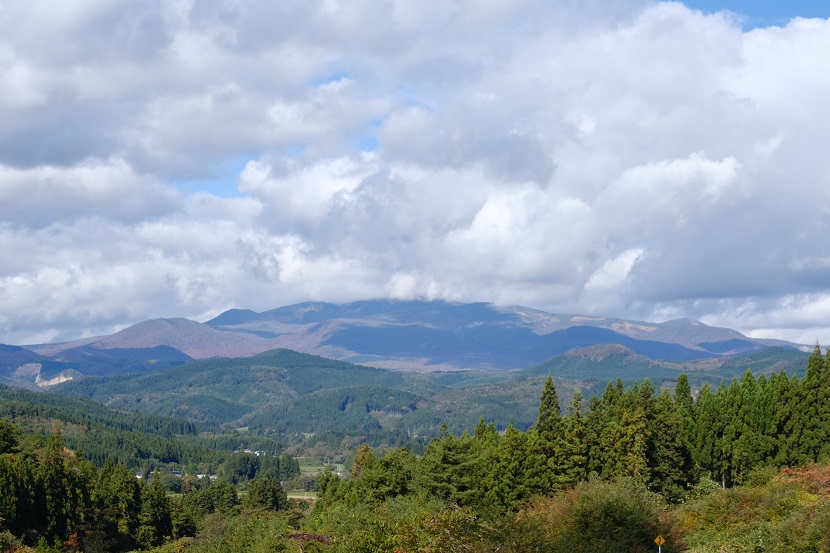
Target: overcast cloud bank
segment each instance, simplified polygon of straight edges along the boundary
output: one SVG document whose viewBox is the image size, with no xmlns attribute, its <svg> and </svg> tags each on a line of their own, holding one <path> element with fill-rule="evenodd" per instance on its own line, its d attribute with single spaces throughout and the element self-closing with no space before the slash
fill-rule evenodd
<svg viewBox="0 0 830 553">
<path fill-rule="evenodd" d="M 679 3 L 502 1 L 196 2 L 29 1 L 0 2 L 0 249 L 0 343 L 37 343 L 107 333 L 145 319 L 169 315 L 204 320 L 232 307 L 262 310 L 308 300 L 342 302 L 376 297 L 444 299 L 519 304 L 559 313 L 593 314 L 656 321 L 687 316 L 761 337 L 830 342 L 830 159 L 826 152 L 830 122 L 829 19 L 795 19 L 785 26 L 746 30 L 729 14 L 704 15 Z"/>
</svg>

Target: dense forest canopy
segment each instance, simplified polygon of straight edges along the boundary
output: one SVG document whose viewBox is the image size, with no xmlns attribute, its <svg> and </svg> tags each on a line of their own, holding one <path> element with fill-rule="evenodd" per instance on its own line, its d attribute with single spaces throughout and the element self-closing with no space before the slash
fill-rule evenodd
<svg viewBox="0 0 830 553">
<path fill-rule="evenodd" d="M 646 551 L 657 534 L 666 535 L 666 551 L 748 550 L 737 545 L 755 540 L 766 551 L 817 551 L 830 545 L 830 469 L 824 464 L 830 457 L 830 357 L 815 347 L 803 378 L 782 373 L 756 377 L 750 372 L 712 389 L 706 384 L 694 394 L 686 375 L 680 375 L 673 390 L 655 388 L 648 379 L 626 388 L 618 379 L 588 401 L 576 393 L 562 410 L 554 378 L 548 377 L 541 391 L 536 424 L 524 432 L 510 425 L 502 432 L 483 418 L 471 433 L 453 436 L 445 426 L 419 456 L 405 447 L 373 449 L 365 443 L 356 450 L 349 478 L 324 471 L 313 510 L 307 502 L 289 499 L 285 488 L 301 474 L 297 460 L 284 452 L 227 452 L 217 455 L 203 443 L 188 454 L 214 456 L 217 479 L 174 474 L 157 458 L 156 469 L 138 473 L 116 455 L 96 464 L 80 450 L 67 447 L 64 431 L 49 432 L 31 425 L 32 420 L 61 420 L 76 434 L 105 427 L 135 437 L 133 444 L 152 437 L 174 444 L 201 439 L 199 428 L 186 421 L 90 408 L 84 415 L 73 397 L 46 407 L 31 393 L 0 389 L 0 540 L 5 550 L 76 551 L 128 551 L 136 549 L 167 551 L 538 551 Z"/>
</svg>

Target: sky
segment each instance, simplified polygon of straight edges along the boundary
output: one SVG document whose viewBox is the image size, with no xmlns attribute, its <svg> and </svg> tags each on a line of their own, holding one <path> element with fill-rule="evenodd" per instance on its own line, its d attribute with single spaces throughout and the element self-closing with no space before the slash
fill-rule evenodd
<svg viewBox="0 0 830 553">
<path fill-rule="evenodd" d="M 177 316 L 203 321 L 233 307 L 262 311 L 305 301 L 346 302 L 369 298 L 436 299 L 522 305 L 555 313 L 596 315 L 659 322 L 685 316 L 759 337 L 830 344 L 830 66 L 830 2 L 590 0 L 199 0 L 86 0 L 82 1 L 0 0 L 0 344 L 34 344 L 107 334 L 146 319 Z"/>
</svg>

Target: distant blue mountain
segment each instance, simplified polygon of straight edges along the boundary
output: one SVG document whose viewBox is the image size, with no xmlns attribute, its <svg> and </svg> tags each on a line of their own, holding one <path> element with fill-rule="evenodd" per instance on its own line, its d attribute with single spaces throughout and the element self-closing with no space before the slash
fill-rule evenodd
<svg viewBox="0 0 830 553">
<path fill-rule="evenodd" d="M 437 301 L 366 300 L 341 305 L 317 302 L 302 303 L 258 313 L 248 310 L 230 310 L 204 324 L 215 329 L 254 334 L 282 347 L 292 347 L 300 343 L 308 352 L 395 367 L 395 359 L 412 363 L 420 363 L 423 367 L 450 366 L 461 368 L 521 368 L 531 366 L 576 348 L 605 344 L 617 344 L 652 359 L 679 362 L 716 357 L 726 354 L 753 352 L 764 348 L 768 344 L 750 339 L 733 330 L 711 327 L 690 319 L 680 319 L 659 324 L 580 315 L 557 315 L 518 306 L 498 306 L 488 303 L 457 303 Z"/>
<path fill-rule="evenodd" d="M 493 304 L 480 302 L 476 303 L 455 303 L 439 301 L 364 300 L 345 304 L 333 304 L 321 302 L 310 302 L 278 308 L 259 313 L 248 310 L 231 309 L 204 324 L 214 327 L 225 327 L 267 321 L 301 325 L 326 322 L 339 319 L 360 320 L 375 320 L 404 323 L 415 323 L 423 325 L 437 325 L 443 327 L 457 327 L 484 320 L 489 321 L 500 318 L 506 321 L 511 319 L 510 314 L 496 311 Z"/>
<path fill-rule="evenodd" d="M 719 354 L 728 354 L 733 355 L 737 354 L 753 352 L 758 350 L 758 344 L 747 340 L 739 339 L 732 339 L 728 340 L 715 342 L 702 342 L 697 345 L 708 351 Z"/>
<path fill-rule="evenodd" d="M 592 327 L 573 327 L 543 335 L 536 334 L 529 329 L 487 324 L 463 328 L 441 329 L 417 325 L 363 326 L 349 326 L 333 334 L 324 343 L 367 354 L 388 357 L 430 358 L 433 365 L 441 363 L 462 366 L 490 366 L 494 368 L 522 368 L 537 364 L 573 349 L 603 344 L 620 344 L 634 352 L 656 360 L 685 361 L 716 357 L 715 353 L 695 350 L 676 344 L 634 339 L 607 329 Z"/>
<path fill-rule="evenodd" d="M 76 370 L 86 375 L 105 375 L 131 373 L 139 373 L 160 370 L 186 363 L 193 360 L 193 358 L 176 349 L 166 346 L 159 346 L 144 348 L 122 348 L 98 349 L 91 346 L 84 346 L 63 351 L 55 356 L 54 360 L 75 365 Z"/>
<path fill-rule="evenodd" d="M 238 309 L 229 310 L 203 324 L 185 319 L 156 319 L 145 321 L 108 336 L 71 343 L 21 348 L 14 346 L 0 347 L 0 377 L 28 363 L 70 368 L 87 375 L 123 374 L 174 367 L 195 359 L 217 357 L 240 358 L 279 348 L 379 367 L 410 370 L 523 369 L 576 349 L 602 345 L 616 345 L 653 360 L 681 363 L 704 359 L 751 353 L 772 345 L 797 348 L 796 344 L 751 339 L 734 330 L 709 326 L 689 318 L 657 323 L 592 316 L 555 314 L 519 306 L 501 306 L 489 303 L 457 303 L 441 301 L 402 301 L 383 299 L 340 304 L 308 302 L 260 312 Z"/>
<path fill-rule="evenodd" d="M 98 349 L 91 346 L 83 346 L 67 349 L 53 356 L 39 354 L 23 347 L 0 344 L 0 378 L 10 382 L 17 381 L 33 383 L 36 377 L 49 380 L 66 371 L 72 371 L 87 375 L 108 375 L 154 371 L 184 364 L 193 360 L 190 356 L 167 346 L 159 346 L 147 348 L 127 348 Z"/>
</svg>

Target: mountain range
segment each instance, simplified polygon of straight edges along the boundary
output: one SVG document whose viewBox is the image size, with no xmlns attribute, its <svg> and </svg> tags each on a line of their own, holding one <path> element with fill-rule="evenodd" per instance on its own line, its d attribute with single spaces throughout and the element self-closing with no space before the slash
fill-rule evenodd
<svg viewBox="0 0 830 553">
<path fill-rule="evenodd" d="M 415 371 L 502 370 L 526 369 L 573 350 L 603 345 L 618 345 L 633 353 L 655 361 L 679 363 L 749 354 L 773 345 L 805 351 L 806 347 L 786 342 L 750 338 L 735 330 L 709 326 L 689 318 L 656 323 L 593 316 L 553 314 L 521 306 L 501 306 L 490 303 L 455 303 L 440 301 L 367 300 L 344 304 L 309 302 L 261 312 L 233 309 L 203 323 L 181 318 L 147 320 L 110 335 L 62 343 L 25 346 L 0 345 L 0 379 L 34 382 L 41 386 L 54 384 L 83 375 L 107 375 L 155 371 L 201 359 L 219 357 L 244 358 L 274 349 L 286 349 L 378 368 Z"/>
<path fill-rule="evenodd" d="M 231 310 L 203 323 L 185 319 L 155 319 L 142 322 L 110 335 L 57 344 L 25 346 L 0 345 L 0 385 L 46 389 L 57 394 L 84 397 L 120 411 L 135 410 L 154 415 L 178 417 L 202 425 L 251 436 L 271 436 L 298 452 L 347 451 L 364 440 L 374 445 L 422 447 L 426 438 L 439 434 L 444 423 L 455 434 L 472 429 L 482 417 L 503 430 L 510 422 L 524 430 L 535 422 L 542 388 L 548 375 L 554 376 L 563 408 L 578 393 L 587 398 L 602 394 L 607 384 L 618 379 L 627 386 L 649 379 L 655 387 L 672 389 L 680 373 L 686 373 L 694 391 L 707 384 L 715 387 L 751 369 L 755 375 L 778 373 L 804 375 L 809 348 L 789 343 L 751 339 L 734 330 L 713 327 L 688 319 L 657 323 L 575 315 L 556 315 L 523 307 L 440 302 L 375 300 L 345 304 L 305 303 L 262 312 Z"/>
</svg>

